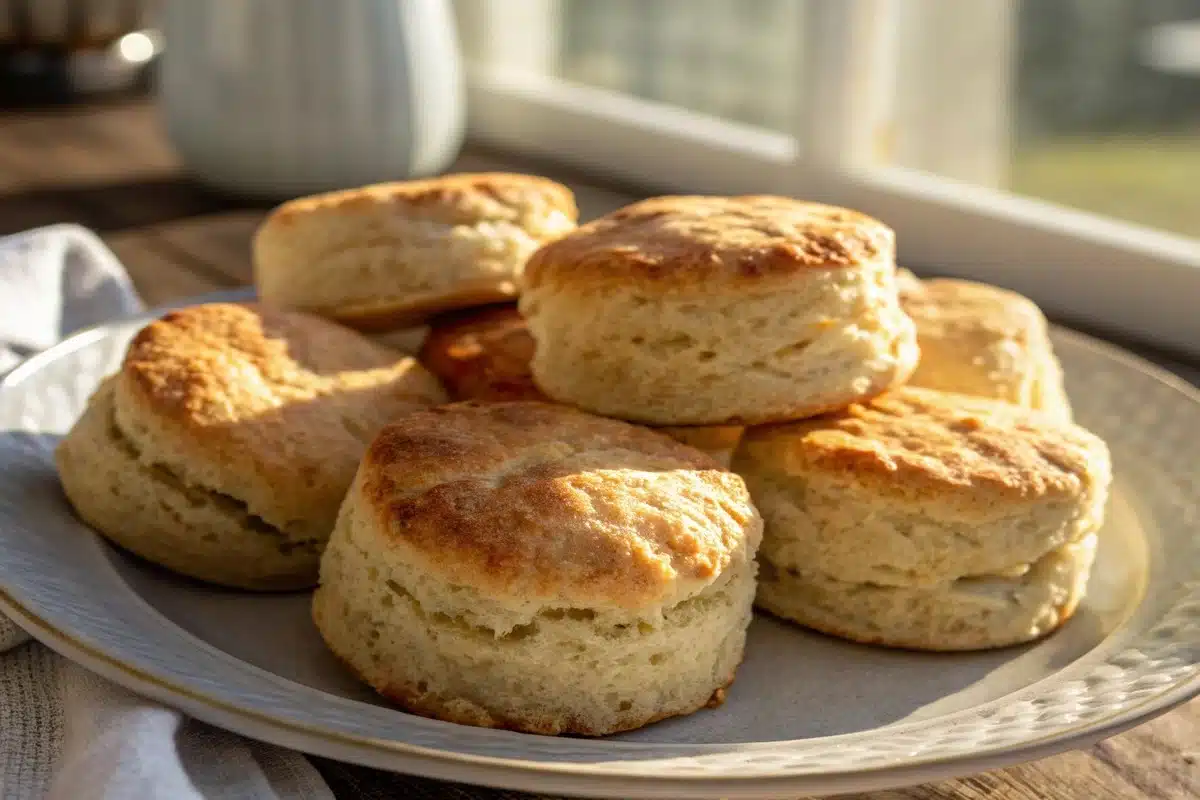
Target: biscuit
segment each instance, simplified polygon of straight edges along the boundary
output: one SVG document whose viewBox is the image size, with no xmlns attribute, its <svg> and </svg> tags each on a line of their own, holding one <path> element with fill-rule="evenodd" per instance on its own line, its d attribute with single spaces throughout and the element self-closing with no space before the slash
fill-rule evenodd
<svg viewBox="0 0 1200 800">
<path fill-rule="evenodd" d="M 456 403 L 411 415 L 383 429 L 367 451 L 323 558 L 313 611 L 317 627 L 332 650 L 378 692 L 415 713 L 464 724 L 547 734 L 604 735 L 720 703 L 741 659 L 755 588 L 755 556 L 762 524 L 742 481 L 703 454 L 643 428 L 546 403 Z"/>
<path fill-rule="evenodd" d="M 541 245 L 574 228 L 578 214 L 571 191 L 564 186 L 540 177 L 498 173 L 452 175 L 429 179 L 376 185 L 293 200 L 272 211 L 255 235 L 253 246 L 255 280 L 260 297 L 272 304 L 315 312 L 364 331 L 381 332 L 417 325 L 439 311 L 513 299 L 517 280 L 529 255 Z"/>
<path fill-rule="evenodd" d="M 893 232 L 883 224 L 857 212 L 779 197 L 661 197 L 639 202 L 590 223 L 535 252 L 525 269 L 520 307 L 538 344 L 532 367 L 537 384 L 549 397 L 604 415 L 654 425 L 738 425 L 802 418 L 878 394 L 908 377 L 918 357 L 913 324 L 899 307 L 895 277 Z"/>
<path fill-rule="evenodd" d="M 431 322 L 431 330 L 418 355 L 422 363 L 444 383 L 453 398 L 460 400 L 553 402 L 535 385 L 530 366 L 536 345 L 522 317 L 513 305 L 499 305 L 442 315 Z M 710 426 L 680 427 L 662 426 L 655 430 L 707 453 L 727 468 L 742 429 L 736 426 Z"/>
<path fill-rule="evenodd" d="M 132 339 L 119 372 L 105 381 L 90 400 L 85 413 L 58 446 L 55 459 L 67 497 L 83 519 L 119 546 L 179 573 L 218 584 L 249 589 L 291 589 L 311 586 L 316 580 L 319 557 L 362 454 L 377 429 L 398 416 L 446 399 L 440 385 L 419 364 L 323 319 L 251 305 L 211 304 L 177 310 L 146 326 Z"/>
<path fill-rule="evenodd" d="M 1102 440 L 1077 426 L 1003 402 L 908 387 L 812 420 L 748 429 L 735 455 L 732 468 L 744 477 L 767 524 L 760 553 L 764 577 L 758 603 L 766 609 L 824 630 L 884 644 L 935 649 L 1000 646 L 1030 639 L 1053 628 L 1046 620 L 1065 618 L 1074 607 L 1091 563 L 1086 547 L 1074 547 L 1101 528 L 1111 475 L 1109 454 Z M 1020 599 L 1002 613 L 983 614 L 978 604 L 950 602 L 966 587 L 1017 578 L 1006 590 Z"/>
<path fill-rule="evenodd" d="M 901 292 L 901 304 L 916 325 L 921 356 L 919 365 L 909 380 L 909 385 L 992 398 L 1039 410 L 1063 420 L 1071 420 L 1071 409 L 1063 383 L 1062 371 L 1050 343 L 1046 319 L 1034 302 L 1016 293 L 984 284 L 954 279 L 936 279 L 910 284 Z"/>
</svg>

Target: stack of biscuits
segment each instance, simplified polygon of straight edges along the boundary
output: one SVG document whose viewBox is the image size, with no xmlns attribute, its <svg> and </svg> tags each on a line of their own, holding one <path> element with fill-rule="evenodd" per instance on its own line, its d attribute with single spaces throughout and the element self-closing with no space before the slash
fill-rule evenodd
<svg viewBox="0 0 1200 800">
<path fill-rule="evenodd" d="M 884 223 L 852 210 L 773 196 L 651 198 L 579 226 L 572 192 L 544 178 L 481 173 L 373 186 L 289 202 L 270 214 L 253 241 L 257 303 L 196 306 L 165 315 L 135 336 L 119 372 L 103 383 L 57 453 L 63 485 L 79 515 L 120 547 L 191 578 L 251 590 L 316 588 L 312 615 L 329 648 L 374 689 L 409 711 L 459 723 L 549 734 L 606 735 L 721 703 L 742 659 L 753 607 L 826 634 L 883 646 L 950 651 L 1019 645 L 1051 632 L 1071 616 L 1085 593 L 1112 472 L 1105 443 L 1075 423 L 1042 313 L 1028 298 L 965 280 L 923 280 L 896 266 L 894 234 Z"/>
</svg>

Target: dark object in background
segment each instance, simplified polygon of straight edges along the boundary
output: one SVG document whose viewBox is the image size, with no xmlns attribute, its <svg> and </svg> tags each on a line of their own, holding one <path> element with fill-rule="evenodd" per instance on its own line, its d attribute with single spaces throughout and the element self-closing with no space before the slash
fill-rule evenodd
<svg viewBox="0 0 1200 800">
<path fill-rule="evenodd" d="M 0 107 L 56 104 L 81 100 L 114 93 L 147 91 L 150 81 L 150 72 L 161 49 L 161 39 L 149 25 L 157 4 L 154 0 L 0 0 Z"/>
</svg>

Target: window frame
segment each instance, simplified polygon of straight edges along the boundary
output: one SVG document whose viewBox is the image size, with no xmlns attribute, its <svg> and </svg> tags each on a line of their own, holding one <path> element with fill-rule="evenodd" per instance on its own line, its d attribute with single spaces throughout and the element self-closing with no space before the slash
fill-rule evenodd
<svg viewBox="0 0 1200 800">
<path fill-rule="evenodd" d="M 571 83 L 554 76 L 561 7 L 558 0 L 456 0 L 460 30 L 470 56 L 467 64 L 468 136 L 489 146 L 609 176 L 647 193 L 777 193 L 853 207 L 882 219 L 897 230 L 898 262 L 934 274 L 950 274 L 1004 286 L 1030 296 L 1052 314 L 1106 332 L 1200 357 L 1200 241 L 1049 203 L 894 166 L 879 165 L 874 147 L 891 118 L 891 81 L 895 71 L 895 15 L 902 0 L 805 0 L 805 64 L 797 83 L 821 115 L 798 114 L 791 132 L 769 131 L 603 89 Z"/>
</svg>

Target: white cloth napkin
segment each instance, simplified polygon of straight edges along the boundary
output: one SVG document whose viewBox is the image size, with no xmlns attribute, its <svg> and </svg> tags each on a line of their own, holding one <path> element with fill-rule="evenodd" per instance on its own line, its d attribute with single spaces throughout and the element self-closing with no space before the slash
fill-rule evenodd
<svg viewBox="0 0 1200 800">
<path fill-rule="evenodd" d="M 7 800 L 47 797 L 60 800 L 331 800 L 335 797 L 312 763 L 299 753 L 251 741 L 208 726 L 109 683 L 34 642 L 7 618 L 0 617 L 0 793 Z M 72 331 L 140 310 L 142 305 L 120 263 L 93 233 L 74 225 L 60 225 L 0 239 L 0 376 L 30 354 L 50 346 Z"/>
</svg>

